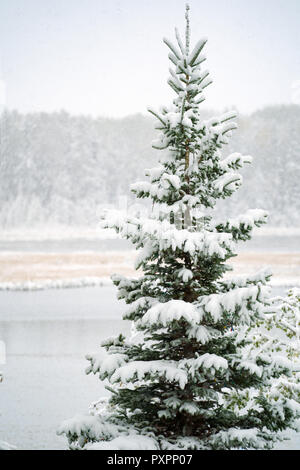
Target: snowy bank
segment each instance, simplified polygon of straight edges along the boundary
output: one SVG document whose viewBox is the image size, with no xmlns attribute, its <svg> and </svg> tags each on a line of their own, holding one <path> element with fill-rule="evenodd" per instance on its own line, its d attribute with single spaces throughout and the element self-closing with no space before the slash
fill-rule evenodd
<svg viewBox="0 0 300 470">
<path fill-rule="evenodd" d="M 58 289 L 72 288 L 87 287 L 101 287 L 105 286 L 112 285 L 111 279 L 106 277 L 81 277 L 83 278 L 64 279 L 50 280 L 52 279 L 37 281 L 15 282 L 4 282 L 0 283 L 0 291 L 28 291 L 35 290 Z"/>
<path fill-rule="evenodd" d="M 105 229 L 98 227 L 70 227 L 66 226 L 48 227 L 43 226 L 39 228 L 17 227 L 19 228 L 11 229 L 1 230 L 0 237 L 0 241 L 7 241 L 11 242 L 16 241 L 31 241 L 72 240 L 76 239 L 87 240 L 103 240 L 118 239 L 122 238 L 112 229 Z M 275 227 L 265 226 L 267 227 L 253 228 L 253 236 L 267 237 L 274 236 L 287 237 L 296 236 L 300 236 L 300 227 Z"/>
<path fill-rule="evenodd" d="M 36 290 L 59 289 L 93 287 L 101 287 L 113 285 L 112 280 L 108 277 L 80 277 L 82 278 L 59 279 L 55 280 L 51 279 L 47 279 L 38 281 L 14 282 L 0 282 L 0 291 L 32 291 Z M 277 278 L 271 280 L 269 284 L 272 287 L 284 287 L 282 288 L 300 287 L 300 278 Z"/>
<path fill-rule="evenodd" d="M 71 240 L 75 239 L 92 240 L 114 239 L 121 238 L 112 230 L 106 230 L 96 227 L 92 228 L 88 227 L 67 227 L 69 226 L 45 227 L 35 228 L 22 227 L 14 229 L 1 230 L 0 237 L 0 241 L 36 241 L 59 240 Z"/>
</svg>

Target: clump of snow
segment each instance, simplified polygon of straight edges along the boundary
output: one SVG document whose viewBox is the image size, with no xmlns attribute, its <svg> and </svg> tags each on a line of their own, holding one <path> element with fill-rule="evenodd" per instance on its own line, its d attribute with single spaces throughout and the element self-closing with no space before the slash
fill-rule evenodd
<svg viewBox="0 0 300 470">
<path fill-rule="evenodd" d="M 182 390 L 184 389 L 188 379 L 186 372 L 178 367 L 178 363 L 175 361 L 160 360 L 156 361 L 133 361 L 117 369 L 110 379 L 111 383 L 121 382 L 126 383 L 131 382 L 134 377 L 141 381 L 145 380 L 149 376 L 155 377 L 156 376 L 161 377 L 170 382 L 177 382 Z"/>
<path fill-rule="evenodd" d="M 138 323 L 138 325 L 144 326 L 155 325 L 160 325 L 165 326 L 170 323 L 174 321 L 184 320 L 192 325 L 196 322 L 196 323 L 200 322 L 202 317 L 202 313 L 192 304 L 181 300 L 172 300 L 165 303 L 159 303 L 150 308 Z"/>
<path fill-rule="evenodd" d="M 224 446 L 230 449 L 236 448 L 237 449 L 242 449 L 246 443 L 246 448 L 251 448 L 251 446 L 257 449 L 259 448 L 264 449 L 266 445 L 265 439 L 261 438 L 259 430 L 255 428 L 249 429 L 240 429 L 232 428 L 225 431 L 221 431 L 210 438 L 211 443 L 214 445 L 214 449 L 220 446 L 220 449 L 224 449 Z"/>
<path fill-rule="evenodd" d="M 236 173 L 232 172 L 227 172 L 215 181 L 214 185 L 217 191 L 221 193 L 225 190 L 228 190 L 233 191 L 239 188 L 242 184 L 243 180 L 242 176 Z"/>
<path fill-rule="evenodd" d="M 178 273 L 178 275 L 185 283 L 189 281 L 193 278 L 193 274 L 192 271 L 186 268 L 182 268 Z"/>
<path fill-rule="evenodd" d="M 199 308 L 202 308 L 204 315 L 208 313 L 216 324 L 222 317 L 224 311 L 231 312 L 235 312 L 237 308 L 240 308 L 239 313 L 239 318 L 241 323 L 251 323 L 251 319 L 253 315 L 253 307 L 250 303 L 256 303 L 258 299 L 262 302 L 268 299 L 270 292 L 270 288 L 266 286 L 249 285 L 251 286 L 232 289 L 232 290 L 223 294 L 213 294 L 203 297 L 199 302 Z M 256 309 L 260 308 L 258 303 Z"/>
<path fill-rule="evenodd" d="M 132 434 L 128 436 L 120 436 L 110 441 L 105 441 L 89 444 L 84 448 L 87 450 L 158 450 L 158 446 L 156 441 L 148 436 L 144 436 L 135 434 Z"/>
<path fill-rule="evenodd" d="M 117 368 L 122 367 L 126 363 L 128 359 L 126 355 L 122 354 L 118 354 L 108 355 L 103 359 L 103 353 L 99 353 L 95 354 L 86 356 L 87 360 L 89 360 L 91 364 L 89 368 L 85 370 L 87 374 L 91 372 L 95 374 L 98 372 L 103 379 L 113 374 Z"/>
<path fill-rule="evenodd" d="M 228 233 L 218 233 L 205 230 L 198 232 L 191 232 L 186 229 L 179 230 L 172 224 L 166 220 L 161 221 L 142 217 L 140 218 L 128 216 L 119 211 L 115 211 L 110 213 L 108 218 L 103 222 L 103 227 L 114 228 L 125 238 L 136 240 L 143 240 L 145 244 L 151 240 L 153 248 L 159 248 L 159 250 L 166 250 L 170 248 L 174 251 L 179 249 L 191 254 L 192 257 L 198 252 L 210 257 L 216 255 L 223 259 L 229 250 L 234 251 L 232 239 L 232 235 Z M 148 252 L 152 255 L 152 247 Z"/>
<path fill-rule="evenodd" d="M 156 441 L 149 436 L 139 434 L 136 430 L 121 424 L 115 424 L 104 419 L 106 416 L 90 415 L 77 415 L 72 418 L 61 423 L 57 432 L 58 435 L 66 434 L 68 436 L 77 436 L 79 447 L 90 450 L 158 450 L 158 445 Z M 99 441 L 87 444 L 85 439 L 81 437 L 88 434 L 90 441 Z M 72 449 L 72 442 L 70 446 Z"/>
<path fill-rule="evenodd" d="M 260 223 L 264 223 L 268 217 L 268 212 L 260 209 L 250 209 L 244 214 L 234 218 L 229 219 L 227 223 L 228 227 L 231 228 L 239 228 L 242 224 L 246 227 L 253 227 L 258 224 Z"/>
<path fill-rule="evenodd" d="M 243 156 L 242 154 L 238 153 L 234 153 L 221 160 L 219 164 L 222 169 L 226 171 L 233 168 L 234 169 L 243 166 L 244 164 L 248 164 L 252 163 L 252 159 L 253 160 L 251 156 Z"/>
<path fill-rule="evenodd" d="M 214 375 L 215 371 L 228 369 L 228 361 L 222 357 L 212 354 L 206 353 L 198 357 L 181 361 L 181 365 L 188 369 L 190 375 L 194 376 L 195 372 L 200 369 L 203 371 L 209 372 L 209 374 Z"/>
</svg>

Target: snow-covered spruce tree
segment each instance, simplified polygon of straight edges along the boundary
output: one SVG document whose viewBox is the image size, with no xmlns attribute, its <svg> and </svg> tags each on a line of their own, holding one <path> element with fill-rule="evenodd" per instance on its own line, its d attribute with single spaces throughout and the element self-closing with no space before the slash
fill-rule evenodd
<svg viewBox="0 0 300 470">
<path fill-rule="evenodd" d="M 237 152 L 222 159 L 221 150 L 236 125 L 232 121 L 236 113 L 227 113 L 219 118 L 202 121 L 199 106 L 204 99 L 203 91 L 211 82 L 208 71 L 201 68 L 205 58 L 201 53 L 207 40 L 200 40 L 191 50 L 189 19 L 187 6 L 185 44 L 176 29 L 177 46 L 164 39 L 170 50 L 169 58 L 174 67 L 170 71 L 169 83 L 176 95 L 172 105 L 151 113 L 157 118 L 160 137 L 154 145 L 156 149 L 167 149 L 156 168 L 147 171 L 148 181 L 132 185 L 132 189 L 138 198 L 150 198 L 154 204 L 150 217 L 133 216 L 117 212 L 108 214 L 103 225 L 114 229 L 134 244 L 139 251 L 136 266 L 144 274 L 134 279 L 112 276 L 120 297 L 130 305 L 123 318 L 133 322 L 133 334 L 127 340 L 122 335 L 106 340 L 102 345 L 108 352 L 88 356 L 90 363 L 88 370 L 109 383 L 110 398 L 101 400 L 92 406 L 89 416 L 75 418 L 62 423 L 59 433 L 67 435 L 71 449 L 203 449 L 270 448 L 278 437 L 278 432 L 292 426 L 299 413 L 299 392 L 292 354 L 278 336 L 270 334 L 270 323 L 263 328 L 267 314 L 271 308 L 267 283 L 271 274 L 263 272 L 248 277 L 230 278 L 224 275 L 231 269 L 226 263 L 235 253 L 236 242 L 250 239 L 252 229 L 266 221 L 267 214 L 261 210 L 251 210 L 241 216 L 220 222 L 215 222 L 210 214 L 217 201 L 231 196 L 241 184 L 242 178 L 236 171 L 252 159 Z"/>
</svg>

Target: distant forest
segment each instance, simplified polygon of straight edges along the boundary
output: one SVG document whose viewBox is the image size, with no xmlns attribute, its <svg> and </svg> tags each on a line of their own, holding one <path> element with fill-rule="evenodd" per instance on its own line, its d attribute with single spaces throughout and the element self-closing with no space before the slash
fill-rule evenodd
<svg viewBox="0 0 300 470">
<path fill-rule="evenodd" d="M 155 139 L 154 120 L 150 116 L 134 115 L 122 119 L 94 118 L 83 116 L 72 116 L 65 112 L 22 114 L 15 111 L 6 111 L 1 115 L 0 180 L 0 227 L 5 228 L 51 226 L 65 225 L 74 226 L 95 226 L 101 206 L 106 203 L 117 204 L 120 197 L 130 195 L 129 184 L 144 178 L 144 169 L 157 165 L 160 152 L 152 149 L 151 142 Z M 244 179 L 243 187 L 231 198 L 223 202 L 217 209 L 218 213 L 234 216 L 249 208 L 263 208 L 270 212 L 270 226 L 300 226 L 300 105 L 287 105 L 267 107 L 248 116 L 239 115 L 238 122 L 239 127 L 223 153 L 224 157 L 233 152 L 240 152 L 253 157 L 253 164 L 242 171 Z M 204 120 L 213 113 L 203 111 Z"/>
</svg>

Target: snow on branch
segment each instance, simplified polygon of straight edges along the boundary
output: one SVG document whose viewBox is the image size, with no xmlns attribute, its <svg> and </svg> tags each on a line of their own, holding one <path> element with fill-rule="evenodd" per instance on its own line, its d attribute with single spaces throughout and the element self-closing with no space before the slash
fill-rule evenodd
<svg viewBox="0 0 300 470">
<path fill-rule="evenodd" d="M 110 379 L 111 383 L 121 382 L 126 383 L 134 381 L 138 381 L 140 382 L 146 380 L 151 377 L 163 378 L 167 381 L 177 383 L 181 389 L 184 389 L 188 380 L 187 373 L 178 367 L 178 363 L 175 361 L 160 360 L 158 361 L 133 361 L 117 369 Z"/>
<path fill-rule="evenodd" d="M 196 61 L 204 47 L 207 42 L 207 38 L 203 38 L 197 42 L 193 50 L 189 56 L 188 58 L 188 62 L 192 67 Z"/>
<path fill-rule="evenodd" d="M 273 273 L 268 269 L 264 269 L 254 274 L 235 277 L 231 277 L 230 279 L 223 280 L 217 283 L 219 286 L 226 291 L 228 291 L 237 287 L 246 287 L 252 284 L 256 285 L 259 284 L 266 285 L 269 281 Z"/>
<path fill-rule="evenodd" d="M 193 304 L 186 302 L 182 300 L 172 300 L 165 303 L 160 303 L 155 305 L 147 311 L 147 312 L 138 323 L 138 326 L 144 326 L 144 327 L 156 325 L 157 326 L 166 326 L 174 321 L 178 321 L 183 320 L 192 325 L 200 322 L 203 315 Z"/>
<path fill-rule="evenodd" d="M 263 303 L 267 301 L 270 293 L 270 288 L 265 286 L 257 285 L 251 285 L 247 287 L 236 288 L 224 293 L 213 294 L 200 298 L 198 305 L 203 311 L 204 315 L 210 317 L 214 323 L 218 323 L 222 318 L 224 313 L 226 312 L 230 313 L 234 321 L 238 320 L 240 324 L 251 324 L 255 315 L 264 313 Z"/>
<path fill-rule="evenodd" d="M 90 361 L 90 366 L 86 370 L 87 375 L 92 372 L 94 374 L 99 373 L 99 377 L 103 380 L 110 376 L 114 373 L 116 369 L 124 365 L 128 361 L 128 357 L 123 354 L 118 354 L 116 353 L 108 355 L 104 357 L 102 352 L 95 354 L 86 356 L 86 359 Z"/>
<path fill-rule="evenodd" d="M 251 164 L 253 160 L 251 156 L 243 156 L 242 154 L 238 153 L 233 153 L 219 162 L 219 165 L 222 170 L 227 171 L 230 169 L 237 169 L 241 168 L 244 164 Z"/>
<path fill-rule="evenodd" d="M 163 42 L 167 45 L 176 58 L 179 60 L 182 58 L 182 54 L 181 54 L 173 43 L 168 39 L 167 38 L 163 38 Z"/>
<path fill-rule="evenodd" d="M 259 227 L 267 222 L 268 212 L 264 210 L 260 209 L 249 209 L 246 213 L 230 219 L 227 222 L 216 225 L 216 229 L 221 232 L 232 233 L 233 240 L 237 241 L 241 240 L 245 241 L 251 239 L 251 233 L 255 226 Z"/>
<path fill-rule="evenodd" d="M 174 224 L 169 223 L 166 219 L 162 221 L 153 219 L 132 217 L 118 211 L 112 211 L 107 219 L 102 222 L 103 228 L 113 228 L 123 236 L 142 246 L 152 239 L 152 244 L 160 250 L 166 250 L 171 249 L 175 252 L 177 250 L 181 250 L 194 256 L 198 252 L 208 257 L 215 256 L 225 259 L 229 249 L 233 251 L 233 247 L 231 234 L 223 233 L 216 233 L 204 230 L 200 232 L 191 232 L 186 229 L 177 229 Z"/>
<path fill-rule="evenodd" d="M 241 185 L 243 181 L 243 177 L 237 173 L 233 172 L 226 172 L 226 173 L 217 179 L 215 180 L 214 185 L 215 189 L 220 193 L 226 192 L 227 191 L 232 192 L 237 190 Z"/>
</svg>

